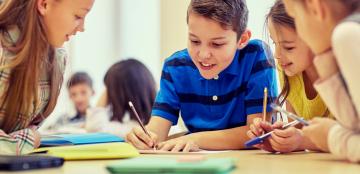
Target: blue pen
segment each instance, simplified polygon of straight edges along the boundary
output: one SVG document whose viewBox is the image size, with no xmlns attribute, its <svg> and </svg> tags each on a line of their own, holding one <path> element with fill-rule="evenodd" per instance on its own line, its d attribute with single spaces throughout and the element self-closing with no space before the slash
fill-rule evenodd
<svg viewBox="0 0 360 174">
<path fill-rule="evenodd" d="M 265 134 L 252 139 L 246 142 L 245 141 L 245 146 L 247 147 L 251 147 L 258 144 L 263 143 L 263 141 L 267 138 L 271 136 L 271 133 L 274 131 L 271 131 Z M 282 126 L 282 129 L 286 129 L 287 128 L 295 125 L 301 122 L 298 121 L 296 120 L 294 121 L 293 121 L 289 123 Z"/>
<path fill-rule="evenodd" d="M 271 107 L 275 110 L 284 114 L 294 120 L 296 120 L 303 124 L 303 125 L 307 126 L 310 124 L 302 118 L 292 113 L 287 111 L 279 106 L 275 104 L 271 104 Z"/>
</svg>

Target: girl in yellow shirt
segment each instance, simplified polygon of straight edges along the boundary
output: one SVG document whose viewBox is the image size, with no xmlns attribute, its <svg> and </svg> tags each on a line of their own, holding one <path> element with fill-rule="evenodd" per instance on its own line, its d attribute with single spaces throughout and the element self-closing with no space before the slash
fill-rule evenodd
<svg viewBox="0 0 360 174">
<path fill-rule="evenodd" d="M 314 66 L 312 62 L 314 55 L 306 44 L 301 40 L 297 34 L 293 18 L 287 15 L 285 9 L 284 4 L 278 0 L 271 9 L 267 17 L 266 23 L 269 30 L 270 36 L 275 45 L 275 57 L 277 60 L 277 64 L 279 71 L 280 83 L 282 90 L 276 102 L 278 104 L 283 105 L 285 102 L 287 110 L 297 114 L 308 120 L 318 116 L 329 116 L 329 112 L 326 107 L 326 106 L 312 85 L 318 77 Z M 308 139 L 304 137 L 301 129 L 295 127 L 291 127 L 284 130 L 277 129 L 264 143 L 257 146 L 256 147 L 272 152 L 283 152 L 283 153 L 307 149 L 311 149 L 316 150 L 316 146 Z M 255 119 L 248 132 L 248 136 L 251 138 L 261 135 L 264 131 L 268 132 L 276 128 L 280 128 L 283 123 L 278 122 L 272 125 L 268 123 L 264 122 L 260 119 Z"/>
</svg>

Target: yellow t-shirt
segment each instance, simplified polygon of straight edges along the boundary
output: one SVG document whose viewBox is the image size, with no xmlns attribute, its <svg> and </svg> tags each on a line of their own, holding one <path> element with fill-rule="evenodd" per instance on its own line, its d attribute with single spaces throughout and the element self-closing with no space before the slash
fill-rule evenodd
<svg viewBox="0 0 360 174">
<path fill-rule="evenodd" d="M 290 77 L 288 77 L 290 89 L 288 97 L 286 98 L 286 102 L 289 102 L 293 108 L 297 115 L 302 116 L 305 120 L 309 120 L 315 117 L 332 117 L 330 113 L 325 104 L 321 98 L 319 94 L 313 99 L 308 99 L 305 92 L 305 89 L 302 72 L 301 74 Z M 281 89 L 283 88 L 284 84 L 284 75 L 282 71 L 279 72 L 280 79 L 280 83 Z"/>
</svg>

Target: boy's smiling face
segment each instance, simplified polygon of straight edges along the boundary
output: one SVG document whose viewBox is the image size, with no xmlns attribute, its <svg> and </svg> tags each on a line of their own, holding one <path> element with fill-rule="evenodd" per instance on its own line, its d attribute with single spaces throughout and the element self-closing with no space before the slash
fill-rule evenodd
<svg viewBox="0 0 360 174">
<path fill-rule="evenodd" d="M 237 40 L 237 33 L 230 28 L 226 29 L 222 26 L 218 22 L 208 18 L 198 15 L 194 13 L 189 13 L 188 24 L 188 50 L 192 60 L 200 72 L 201 76 L 207 79 L 212 79 L 229 66 L 232 62 L 237 49 L 242 48 L 248 40 L 248 38 L 244 43 L 244 39 Z"/>
</svg>

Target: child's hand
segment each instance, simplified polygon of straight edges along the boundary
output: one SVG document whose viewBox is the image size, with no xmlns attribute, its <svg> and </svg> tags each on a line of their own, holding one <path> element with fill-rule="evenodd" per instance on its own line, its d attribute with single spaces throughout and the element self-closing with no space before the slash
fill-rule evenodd
<svg viewBox="0 0 360 174">
<path fill-rule="evenodd" d="M 250 130 L 247 132 L 247 136 L 252 139 L 256 137 L 260 136 L 264 133 L 270 132 L 271 131 L 275 128 L 281 127 L 282 125 L 283 124 L 276 123 L 273 125 L 272 125 L 269 123 L 264 121 L 263 122 L 261 118 L 255 118 L 250 126 Z M 271 147 L 271 145 L 268 140 L 267 138 L 262 144 L 255 145 L 254 147 L 265 150 L 265 151 L 274 152 L 276 151 Z"/>
<path fill-rule="evenodd" d="M 38 148 L 40 146 L 41 136 L 39 132 L 34 128 L 31 128 L 32 132 L 33 132 L 34 140 L 34 148 Z"/>
<path fill-rule="evenodd" d="M 186 135 L 188 136 L 184 136 L 166 141 L 163 142 L 158 144 L 158 150 L 168 151 L 175 152 L 191 152 L 200 151 L 200 149 L 198 145 L 191 139 L 191 135 Z"/>
<path fill-rule="evenodd" d="M 290 127 L 288 128 L 283 130 L 279 129 L 275 129 L 270 138 L 269 137 L 269 141 L 270 143 L 272 148 L 278 152 L 284 153 L 288 153 L 293 151 L 298 150 L 301 145 L 303 141 L 303 135 L 302 131 L 294 127 Z"/>
<path fill-rule="evenodd" d="M 140 126 L 136 126 L 138 127 L 134 127 L 131 132 L 127 134 L 125 138 L 126 140 L 126 142 L 130 143 L 138 149 L 144 150 L 148 150 L 153 149 L 154 146 L 156 146 L 157 140 L 158 138 L 156 134 L 148 130 L 150 137 L 148 136 Z"/>
<path fill-rule="evenodd" d="M 327 141 L 328 139 L 328 135 L 330 128 L 336 124 L 336 121 L 328 118 L 314 118 L 314 119 L 310 121 L 310 125 L 305 127 L 303 127 L 303 132 L 305 137 L 309 138 L 316 146 L 318 148 L 323 151 L 328 152 L 329 150 Z"/>
</svg>

